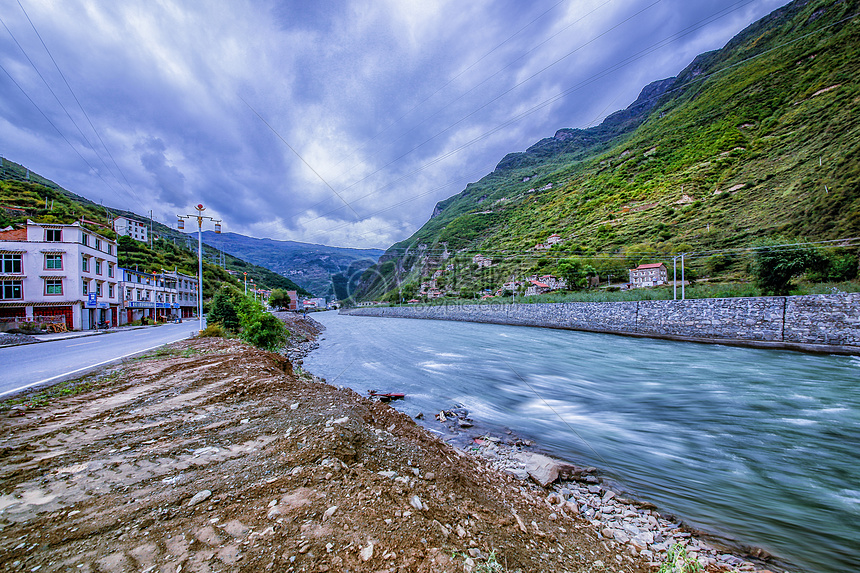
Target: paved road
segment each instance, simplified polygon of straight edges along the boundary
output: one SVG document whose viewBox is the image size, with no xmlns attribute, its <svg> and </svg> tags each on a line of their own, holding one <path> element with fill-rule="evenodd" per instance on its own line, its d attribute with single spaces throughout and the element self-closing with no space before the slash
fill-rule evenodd
<svg viewBox="0 0 860 573">
<path fill-rule="evenodd" d="M 199 323 L 195 320 L 176 324 L 165 324 L 157 327 L 111 332 L 99 335 L 56 340 L 34 344 L 0 348 L 0 362 L 2 369 L 0 380 L 0 397 L 7 396 L 26 388 L 30 388 L 79 376 L 91 369 L 198 334 Z"/>
</svg>

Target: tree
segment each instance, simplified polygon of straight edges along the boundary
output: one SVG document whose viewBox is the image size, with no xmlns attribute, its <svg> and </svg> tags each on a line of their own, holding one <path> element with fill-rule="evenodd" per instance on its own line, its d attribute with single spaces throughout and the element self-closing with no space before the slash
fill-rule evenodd
<svg viewBox="0 0 860 573">
<path fill-rule="evenodd" d="M 290 304 L 291 299 L 287 292 L 282 289 L 277 288 L 272 290 L 269 299 L 269 305 L 274 308 L 279 309 L 288 308 Z"/>
<path fill-rule="evenodd" d="M 755 252 L 755 258 L 751 266 L 751 270 L 757 284 L 762 290 L 764 294 L 781 295 L 789 294 L 792 279 L 799 276 L 808 270 L 820 268 L 823 258 L 816 248 L 799 244 L 787 244 L 786 240 L 777 238 L 767 239 L 758 243 Z"/>
<path fill-rule="evenodd" d="M 240 321 L 236 305 L 235 294 L 229 287 L 223 286 L 216 293 L 211 302 L 207 319 L 208 323 L 219 323 L 227 330 L 231 332 L 238 332 L 240 325 Z"/>
<path fill-rule="evenodd" d="M 588 287 L 590 282 L 589 278 L 598 276 L 596 269 L 591 265 L 578 258 L 570 258 L 562 260 L 557 268 L 557 272 L 560 277 L 564 279 L 569 290 L 577 290 Z"/>
</svg>

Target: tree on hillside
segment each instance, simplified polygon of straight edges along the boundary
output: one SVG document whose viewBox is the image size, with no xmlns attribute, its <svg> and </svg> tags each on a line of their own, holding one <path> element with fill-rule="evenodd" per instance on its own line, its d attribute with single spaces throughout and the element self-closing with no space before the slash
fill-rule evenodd
<svg viewBox="0 0 860 573">
<path fill-rule="evenodd" d="M 598 276 L 596 269 L 578 258 L 568 258 L 562 260 L 557 267 L 557 272 L 560 277 L 564 279 L 567 284 L 569 290 L 578 290 L 589 286 L 589 278 Z"/>
<path fill-rule="evenodd" d="M 757 284 L 764 294 L 783 296 L 789 294 L 792 280 L 809 270 L 815 270 L 823 264 L 823 257 L 816 248 L 796 243 L 790 244 L 784 239 L 777 238 L 760 241 L 756 247 L 754 260 L 751 266 L 751 271 Z"/>
<path fill-rule="evenodd" d="M 279 309 L 288 308 L 290 304 L 291 299 L 287 292 L 282 289 L 276 288 L 271 293 L 269 299 L 269 305 L 274 308 Z"/>
</svg>

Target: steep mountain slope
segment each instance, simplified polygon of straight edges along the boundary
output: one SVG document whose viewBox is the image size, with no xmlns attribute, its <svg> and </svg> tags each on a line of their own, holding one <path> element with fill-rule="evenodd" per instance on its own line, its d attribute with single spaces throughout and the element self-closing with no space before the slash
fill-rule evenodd
<svg viewBox="0 0 860 573">
<path fill-rule="evenodd" d="M 691 263 L 704 269 L 706 253 L 747 246 L 764 237 L 836 239 L 860 234 L 860 60 L 860 8 L 858 0 L 797 0 L 748 27 L 720 50 L 700 55 L 676 77 L 649 84 L 630 107 L 608 117 L 598 128 L 562 130 L 522 152 L 506 155 L 491 174 L 437 205 L 429 221 L 410 238 L 392 246 L 363 277 L 358 298 L 398 297 L 438 270 L 457 272 L 456 279 L 437 277 L 445 292 L 485 286 L 484 268 L 473 261 L 475 252 L 493 258 L 495 286 L 515 272 L 552 271 L 560 256 L 571 253 L 604 256 L 599 272 L 623 277 L 630 262 L 666 261 L 675 252 L 695 252 Z M 561 243 L 548 250 L 534 249 L 552 233 L 561 234 Z M 644 253 L 644 257 L 620 257 L 632 252 Z"/>
<path fill-rule="evenodd" d="M 334 295 L 333 276 L 337 276 L 338 283 L 353 277 L 358 278 L 365 270 L 376 262 L 383 251 L 378 249 L 358 249 L 334 247 L 290 241 L 280 241 L 269 239 L 259 239 L 232 233 L 217 234 L 211 231 L 205 231 L 204 236 L 206 243 L 250 262 L 267 268 L 292 280 L 305 289 L 319 296 Z"/>
</svg>

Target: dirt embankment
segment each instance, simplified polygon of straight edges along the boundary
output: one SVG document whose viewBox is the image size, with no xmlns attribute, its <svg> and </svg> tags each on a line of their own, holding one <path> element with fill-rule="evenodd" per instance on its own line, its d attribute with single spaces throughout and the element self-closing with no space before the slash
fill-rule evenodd
<svg viewBox="0 0 860 573">
<path fill-rule="evenodd" d="M 392 407 L 305 377 L 295 377 L 286 359 L 231 340 L 199 339 L 179 342 L 156 356 L 132 361 L 97 374 L 93 391 L 0 421 L 0 563 L 9 571 L 434 571 L 493 570 L 495 562 L 509 571 L 647 571 L 647 565 L 610 540 L 600 540 L 593 526 L 546 503 L 546 491 L 536 490 L 443 443 Z"/>
</svg>

